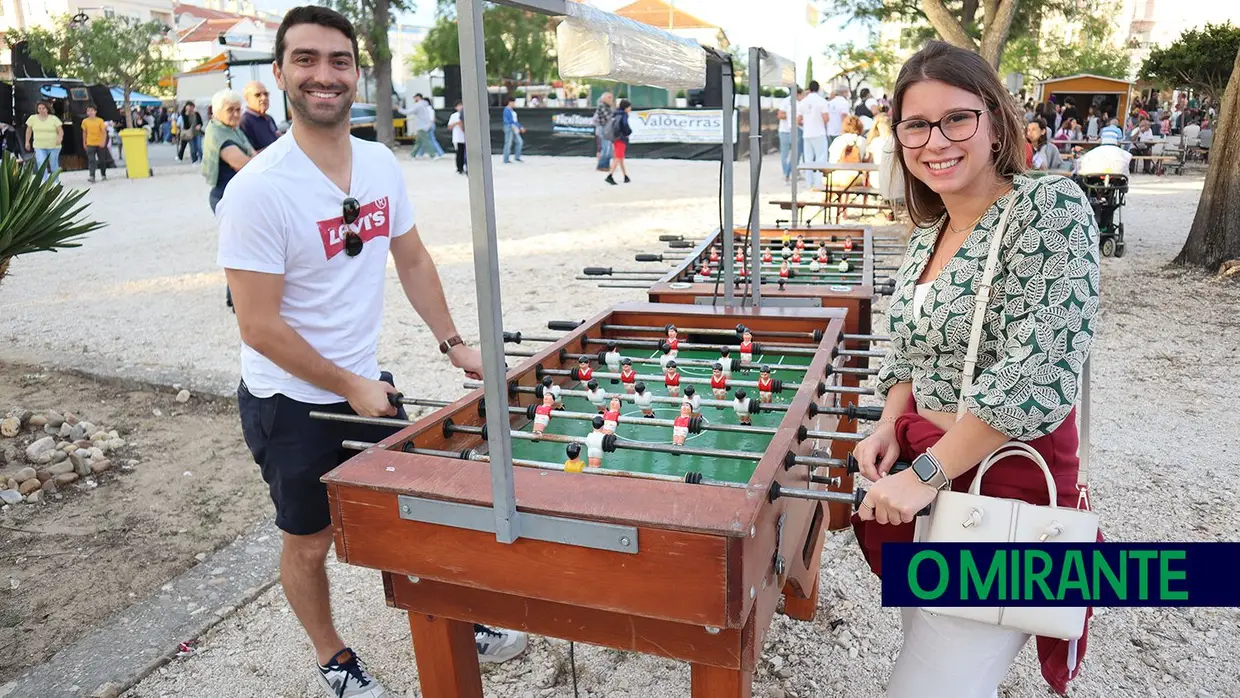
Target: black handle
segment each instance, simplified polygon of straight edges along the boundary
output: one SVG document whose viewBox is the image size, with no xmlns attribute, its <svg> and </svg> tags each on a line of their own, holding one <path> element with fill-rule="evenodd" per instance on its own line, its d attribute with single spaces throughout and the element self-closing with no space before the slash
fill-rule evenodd
<svg viewBox="0 0 1240 698">
<path fill-rule="evenodd" d="M 663 256 L 658 254 L 646 253 L 639 253 L 635 255 L 635 261 L 640 262 L 663 262 Z"/>
<path fill-rule="evenodd" d="M 665 234 L 658 237 L 659 241 L 666 242 L 673 242 L 680 241 L 684 240 L 684 237 L 680 235 Z"/>
<path fill-rule="evenodd" d="M 399 407 L 403 404 L 402 401 L 404 397 L 402 393 L 396 392 L 398 393 L 389 393 L 388 398 L 390 405 L 394 407 Z"/>
<path fill-rule="evenodd" d="M 583 274 L 590 276 L 608 276 L 612 275 L 612 268 L 608 267 L 587 267 L 583 269 Z"/>
<path fill-rule="evenodd" d="M 584 320 L 578 321 L 552 320 L 547 323 L 547 327 L 549 330 L 560 331 L 570 331 L 574 330 L 584 323 Z"/>
<path fill-rule="evenodd" d="M 849 415 L 853 420 L 874 421 L 878 421 L 882 415 L 882 408 L 875 406 L 860 406 L 850 405 L 849 410 Z"/>
<path fill-rule="evenodd" d="M 911 463 L 902 461 L 897 461 L 889 470 L 888 475 L 893 475 L 903 471 L 911 467 Z M 855 508 L 860 506 L 860 502 L 864 499 L 867 491 L 861 487 L 856 490 L 857 495 Z M 857 465 L 855 460 L 850 453 L 848 457 L 847 472 L 852 473 L 856 472 L 853 468 Z M 928 505 L 921 510 L 917 512 L 916 516 L 924 516 L 929 515 L 932 506 Z"/>
<path fill-rule="evenodd" d="M 691 241 L 680 240 L 668 242 L 668 247 L 674 249 L 691 249 L 696 245 Z"/>
<path fill-rule="evenodd" d="M 503 339 L 504 343 L 515 343 L 520 344 L 522 340 L 522 335 L 521 331 L 511 332 L 504 331 L 503 334 Z"/>
</svg>

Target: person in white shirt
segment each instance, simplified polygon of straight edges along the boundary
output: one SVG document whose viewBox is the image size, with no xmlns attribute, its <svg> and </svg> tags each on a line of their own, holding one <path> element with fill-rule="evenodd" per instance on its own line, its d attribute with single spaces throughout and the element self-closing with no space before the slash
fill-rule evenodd
<svg viewBox="0 0 1240 698">
<path fill-rule="evenodd" d="M 216 208 L 219 231 L 218 261 L 232 290 L 241 341 L 241 381 L 237 393 L 243 435 L 270 490 L 282 536 L 281 581 L 288 601 L 314 647 L 320 683 L 335 697 L 378 698 L 384 692 L 337 633 L 333 622 L 325 560 L 333 541 L 328 495 L 320 478 L 352 455 L 339 448 L 344 439 L 380 441 L 398 428 L 311 420 L 310 411 L 321 410 L 372 417 L 404 415 L 391 401 L 396 392 L 391 375 L 380 370 L 377 353 L 389 252 L 406 295 L 450 362 L 471 378 L 482 379 L 483 367 L 479 352 L 465 344 L 457 333 L 434 262 L 420 238 L 400 166 L 389 148 L 350 136 L 350 114 L 360 74 L 357 36 L 349 20 L 329 8 L 307 5 L 288 11 L 276 35 L 274 73 L 292 108 L 292 129 L 239 170 Z M 503 661 L 525 650 L 526 636 L 475 626 L 476 642 L 484 661 Z"/>
<path fill-rule="evenodd" d="M 453 114 L 449 118 L 447 125 L 451 134 L 451 141 L 455 150 L 456 171 L 460 174 L 467 174 L 466 165 L 466 144 L 463 119 L 463 103 L 457 100 Z"/>
<path fill-rule="evenodd" d="M 785 98 L 780 102 L 777 115 L 779 120 L 778 131 L 781 162 L 785 183 L 789 183 L 795 160 L 799 161 L 799 157 L 794 158 L 791 154 L 792 129 L 791 120 L 791 96 Z M 798 87 L 796 94 L 798 113 L 800 110 L 805 91 Z M 798 140 L 799 150 L 803 149 L 802 138 Z"/>
<path fill-rule="evenodd" d="M 843 118 L 851 113 L 850 103 L 847 97 L 849 91 L 847 87 L 839 87 L 834 92 L 834 97 L 828 102 L 827 113 L 828 118 L 826 126 L 829 147 L 832 140 L 843 133 Z"/>
<path fill-rule="evenodd" d="M 1077 175 L 1106 174 L 1127 174 L 1132 155 L 1118 146 L 1118 141 L 1110 134 L 1102 137 L 1100 145 L 1088 151 L 1077 160 Z"/>
<path fill-rule="evenodd" d="M 803 129 L 804 157 L 806 164 L 822 165 L 828 163 L 828 143 L 826 126 L 828 106 L 827 102 L 819 92 L 819 82 L 811 81 L 808 86 L 808 92 L 798 105 L 798 112 L 800 123 Z M 823 176 L 821 172 L 811 171 L 808 175 L 808 181 L 812 188 L 822 187 Z"/>
<path fill-rule="evenodd" d="M 874 127 L 868 135 L 869 141 L 867 151 L 877 167 L 877 185 L 884 199 L 895 202 L 904 200 L 904 186 L 903 173 L 897 160 L 895 150 L 898 146 L 891 129 L 890 118 L 886 113 L 876 114 Z"/>
<path fill-rule="evenodd" d="M 424 154 L 433 159 L 437 157 L 431 144 L 434 119 L 434 112 L 429 102 L 420 93 L 414 95 L 414 104 L 405 112 L 407 116 L 415 138 L 414 146 L 411 155 L 415 160 L 420 154 Z"/>
</svg>

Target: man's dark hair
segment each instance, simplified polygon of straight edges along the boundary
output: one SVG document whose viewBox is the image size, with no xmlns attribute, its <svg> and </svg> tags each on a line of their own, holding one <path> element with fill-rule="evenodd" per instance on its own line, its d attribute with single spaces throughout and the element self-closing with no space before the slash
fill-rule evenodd
<svg viewBox="0 0 1240 698">
<path fill-rule="evenodd" d="M 454 106 L 460 106 L 464 103 L 460 100 L 457 100 Z"/>
<path fill-rule="evenodd" d="M 416 93 L 414 96 L 415 98 L 420 99 L 424 99 L 423 95 L 420 93 Z"/>
<path fill-rule="evenodd" d="M 809 92 L 819 92 L 820 88 L 818 81 L 812 79 L 808 85 Z"/>
<path fill-rule="evenodd" d="M 300 24 L 313 24 L 338 30 L 348 38 L 352 45 L 355 64 L 360 64 L 360 59 L 358 42 L 355 30 L 350 21 L 341 14 L 329 8 L 318 6 L 300 6 L 292 9 L 285 15 L 277 31 L 275 46 L 276 62 L 278 66 L 283 67 L 286 44 L 286 34 L 289 29 Z"/>
<path fill-rule="evenodd" d="M 619 103 L 617 109 L 622 112 L 630 108 L 632 103 L 627 99 L 622 99 Z"/>
</svg>

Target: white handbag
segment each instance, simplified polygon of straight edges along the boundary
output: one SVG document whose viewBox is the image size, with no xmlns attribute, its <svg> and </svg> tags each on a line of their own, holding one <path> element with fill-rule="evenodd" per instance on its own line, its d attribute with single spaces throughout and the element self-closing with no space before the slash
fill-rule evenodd
<svg viewBox="0 0 1240 698">
<path fill-rule="evenodd" d="M 1088 510 L 1089 414 L 1089 360 L 1083 366 L 1081 389 L 1078 503 L 1076 509 L 1058 507 L 1056 484 L 1042 456 L 1033 448 L 1022 442 L 1010 441 L 994 451 L 982 461 L 967 493 L 947 490 L 938 493 L 928 516 L 919 518 L 914 539 L 923 542 L 999 543 L 1094 543 L 1099 529 L 1098 515 Z M 1074 641 L 1083 635 L 1086 607 L 999 607 L 923 607 L 925 611 L 940 615 L 972 620 L 1030 634 Z M 1050 497 L 1050 506 L 1036 506 L 1020 500 L 984 496 L 979 493 L 982 480 L 991 465 L 1007 457 L 1025 457 L 1042 471 Z M 1016 197 L 1006 207 L 992 240 L 974 310 L 969 344 L 963 372 L 957 419 L 964 417 L 966 396 L 972 384 L 984 317 L 989 299 L 1000 246 Z"/>
</svg>

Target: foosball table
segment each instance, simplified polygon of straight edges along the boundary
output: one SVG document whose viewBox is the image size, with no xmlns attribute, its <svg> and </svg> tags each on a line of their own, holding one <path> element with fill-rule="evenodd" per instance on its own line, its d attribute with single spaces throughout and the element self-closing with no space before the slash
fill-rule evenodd
<svg viewBox="0 0 1240 698">
<path fill-rule="evenodd" d="M 863 493 L 853 491 L 848 454 L 857 439 L 858 408 L 839 399 L 871 391 L 845 384 L 845 310 L 830 308 L 733 308 L 635 303 L 604 312 L 547 344 L 506 375 L 515 495 L 526 533 L 512 543 L 496 542 L 483 394 L 479 389 L 415 422 L 339 414 L 332 418 L 405 427 L 380 444 L 349 443 L 362 452 L 326 476 L 338 555 L 343 562 L 381 570 L 388 604 L 408 611 L 423 695 L 432 698 L 482 696 L 472 629 L 477 622 L 690 662 L 695 698 L 747 696 L 769 622 L 782 596 L 786 615 L 807 620 L 815 615 L 820 554 L 826 527 L 846 520 Z M 755 341 L 742 352 L 739 323 Z M 674 333 L 674 354 L 663 351 Z"/>
</svg>

